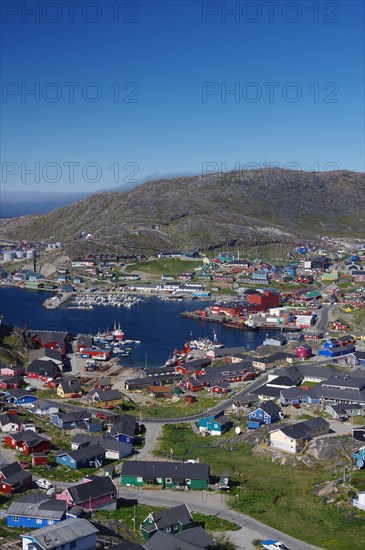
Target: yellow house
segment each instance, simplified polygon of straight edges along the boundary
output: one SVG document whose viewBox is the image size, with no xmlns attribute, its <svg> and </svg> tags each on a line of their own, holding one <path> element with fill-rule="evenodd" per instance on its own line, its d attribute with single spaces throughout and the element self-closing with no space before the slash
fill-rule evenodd
<svg viewBox="0 0 365 550">
<path fill-rule="evenodd" d="M 82 396 L 83 392 L 81 385 L 79 381 L 76 377 L 71 376 L 67 377 L 63 377 L 60 382 L 57 388 L 56 392 L 59 397 L 63 398 L 67 398 L 78 397 Z"/>
<path fill-rule="evenodd" d="M 88 393 L 87 398 L 88 403 L 99 408 L 107 408 L 119 404 L 123 402 L 123 397 L 120 391 L 116 389 L 104 390 L 96 388 L 92 390 L 92 391 Z"/>
</svg>

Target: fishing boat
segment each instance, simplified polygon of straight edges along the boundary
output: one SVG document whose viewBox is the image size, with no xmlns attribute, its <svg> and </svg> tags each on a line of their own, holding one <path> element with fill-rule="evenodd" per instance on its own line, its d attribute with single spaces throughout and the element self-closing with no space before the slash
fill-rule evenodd
<svg viewBox="0 0 365 550">
<path fill-rule="evenodd" d="M 119 323 L 117 329 L 115 322 L 114 325 L 114 329 L 112 334 L 115 340 L 123 340 L 124 338 L 125 333 L 124 332 L 121 328 Z"/>
</svg>

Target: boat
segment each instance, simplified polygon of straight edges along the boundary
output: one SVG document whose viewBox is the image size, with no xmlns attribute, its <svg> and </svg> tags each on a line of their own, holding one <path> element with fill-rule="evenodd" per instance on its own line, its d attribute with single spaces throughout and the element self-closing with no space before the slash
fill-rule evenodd
<svg viewBox="0 0 365 550">
<path fill-rule="evenodd" d="M 120 324 L 119 324 L 117 329 L 116 324 L 114 324 L 114 329 L 112 334 L 115 340 L 120 340 L 124 339 L 124 335 L 125 335 L 124 331 L 120 328 Z"/>
<path fill-rule="evenodd" d="M 267 539 L 269 540 L 263 541 L 261 542 L 262 548 L 266 550 L 289 550 L 291 549 L 282 542 L 283 541 L 277 540 Z"/>
</svg>

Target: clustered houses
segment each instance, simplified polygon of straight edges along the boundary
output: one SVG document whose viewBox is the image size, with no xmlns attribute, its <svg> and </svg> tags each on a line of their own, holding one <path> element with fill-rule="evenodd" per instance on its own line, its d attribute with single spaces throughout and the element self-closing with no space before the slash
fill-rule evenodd
<svg viewBox="0 0 365 550">
<path fill-rule="evenodd" d="M 233 383 L 246 381 L 254 379 L 256 375 L 255 369 L 247 362 L 226 364 L 219 367 L 199 368 L 186 377 L 184 382 L 182 382 L 189 390 L 195 392 L 205 388 L 210 388 L 213 393 L 226 393 L 230 390 L 229 385 Z"/>
<path fill-rule="evenodd" d="M 343 355 L 347 355 L 355 352 L 355 339 L 350 335 L 346 335 L 338 338 L 332 338 L 326 341 L 323 348 L 317 352 L 319 356 L 333 357 L 337 357 Z"/>
</svg>

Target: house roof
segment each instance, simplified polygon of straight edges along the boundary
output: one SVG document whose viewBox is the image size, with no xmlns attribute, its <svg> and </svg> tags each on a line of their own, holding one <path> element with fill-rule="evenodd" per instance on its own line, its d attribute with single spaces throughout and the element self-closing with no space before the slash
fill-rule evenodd
<svg viewBox="0 0 365 550">
<path fill-rule="evenodd" d="M 177 523 L 181 523 L 183 525 L 189 525 L 192 521 L 192 517 L 189 510 L 185 504 L 177 506 L 156 512 L 152 513 L 153 519 L 158 529 L 162 529 L 166 527 Z"/>
<path fill-rule="evenodd" d="M 187 479 L 209 479 L 210 472 L 210 468 L 208 464 L 197 464 L 174 462 L 137 461 L 123 461 L 121 472 L 123 476 L 141 476 L 145 479 L 152 480 L 158 477 L 166 478 L 167 477 L 171 478 L 173 481 Z"/>
<path fill-rule="evenodd" d="M 108 401 L 117 400 L 122 398 L 122 395 L 120 391 L 116 389 L 106 390 L 105 390 L 97 388 L 89 392 L 88 396 L 94 397 L 96 395 L 99 397 L 100 401 Z"/>
<path fill-rule="evenodd" d="M 63 377 L 60 382 L 60 385 L 65 393 L 81 392 L 82 390 L 80 382 L 77 378 L 73 376 L 68 376 L 70 377 Z"/>
<path fill-rule="evenodd" d="M 126 415 L 122 417 L 118 417 L 115 421 L 110 430 L 111 436 L 118 436 L 119 434 L 123 434 L 131 437 L 135 436 L 136 418 Z"/>
<path fill-rule="evenodd" d="M 45 360 L 35 359 L 28 365 L 27 370 L 28 373 L 37 374 L 46 374 L 50 375 L 60 371 L 59 367 L 51 360 Z"/>
<path fill-rule="evenodd" d="M 81 411 L 76 411 L 69 413 L 55 413 L 55 417 L 56 416 L 65 423 L 72 422 L 74 422 L 87 419 L 91 417 L 91 415 L 82 409 Z"/>
<path fill-rule="evenodd" d="M 72 498 L 74 504 L 79 505 L 90 500 L 103 497 L 118 492 L 113 482 L 109 476 L 102 477 L 94 475 L 96 476 L 90 476 L 82 483 L 69 487 L 68 491 Z"/>
<path fill-rule="evenodd" d="M 24 480 L 32 477 L 31 473 L 23 469 L 18 462 L 14 462 L 9 464 L 0 464 L 0 471 L 5 478 L 1 481 L 13 486 L 17 484 Z"/>
<path fill-rule="evenodd" d="M 280 408 L 275 402 L 271 401 L 269 401 L 262 403 L 258 408 L 263 410 L 266 413 L 271 416 L 272 416 L 279 413 L 281 409 Z"/>
<path fill-rule="evenodd" d="M 293 385 L 296 385 L 300 383 L 303 377 L 302 373 L 300 371 L 297 367 L 296 365 L 293 365 L 287 368 L 278 368 L 273 371 L 273 374 L 280 376 L 290 377 L 293 383 Z"/>
<path fill-rule="evenodd" d="M 267 386 L 272 387 L 281 386 L 290 387 L 296 384 L 294 383 L 293 379 L 290 376 L 280 375 L 267 382 Z"/>
<path fill-rule="evenodd" d="M 29 357 L 34 360 L 35 359 L 39 360 L 42 358 L 46 357 L 50 359 L 51 360 L 56 361 L 62 363 L 62 355 L 60 351 L 51 349 L 52 348 L 40 348 L 35 350 L 31 350 L 29 353 Z"/>
<path fill-rule="evenodd" d="M 7 509 L 7 515 L 25 516 L 29 517 L 38 518 L 56 519 L 61 520 L 65 513 L 67 506 L 67 502 L 65 501 L 47 498 L 43 495 L 34 493 L 25 496 L 12 502 Z"/>
<path fill-rule="evenodd" d="M 170 534 L 163 531 L 158 531 L 145 543 L 145 547 L 149 550 L 170 550 L 174 549 L 185 550 L 201 550 L 205 548 L 209 548 L 209 546 L 202 546 L 199 540 L 194 541 L 194 543 L 179 538 L 175 535 Z"/>
<path fill-rule="evenodd" d="M 200 547 L 205 548 L 209 548 L 214 545 L 214 541 L 212 538 L 205 530 L 202 526 L 198 526 L 192 528 L 176 534 L 175 537 L 185 542 L 196 544 L 198 543 Z"/>
<path fill-rule="evenodd" d="M 337 374 L 330 377 L 324 382 L 322 383 L 322 387 L 334 388 L 343 389 L 347 389 L 360 391 L 365 388 L 365 377 L 361 378 L 361 377 L 350 376 Z"/>
<path fill-rule="evenodd" d="M 41 436 L 32 430 L 25 430 L 25 431 L 12 434 L 11 435 L 12 439 L 18 442 L 24 442 L 29 446 L 33 446 L 38 444 L 42 442 L 50 442 L 50 440 L 42 436 Z"/>
<path fill-rule="evenodd" d="M 280 429 L 286 435 L 294 439 L 298 439 L 307 438 L 311 437 L 313 430 L 320 429 L 324 427 L 330 425 L 324 418 L 320 417 L 314 417 L 316 418 L 287 426 Z"/>
<path fill-rule="evenodd" d="M 67 455 L 71 458 L 77 462 L 94 458 L 104 454 L 105 456 L 105 449 L 98 444 L 89 445 L 85 446 L 73 451 L 61 451 L 57 453 L 57 456 Z"/>
<path fill-rule="evenodd" d="M 107 434 L 101 437 L 87 434 L 76 434 L 71 442 L 79 445 L 93 445 L 98 444 L 106 451 L 118 451 L 116 452 L 124 451 L 130 453 L 132 449 L 132 445 L 124 442 L 119 441 L 111 435 Z"/>
<path fill-rule="evenodd" d="M 52 403 L 42 399 L 39 400 L 38 399 L 35 405 L 35 408 L 38 409 L 42 410 L 46 410 L 52 407 L 57 409 L 59 408 L 57 404 L 56 403 Z"/>
<path fill-rule="evenodd" d="M 0 415 L 0 425 L 3 426 L 4 426 L 9 423 L 20 425 L 20 421 L 18 416 L 17 415 L 9 414 L 5 412 L 6 413 L 4 413 Z"/>
<path fill-rule="evenodd" d="M 76 541 L 94 534 L 98 533 L 98 529 L 92 525 L 88 521 L 84 519 L 70 518 L 59 523 L 35 530 L 20 536 L 26 538 L 31 538 L 39 545 L 40 549 L 49 550 L 60 547 L 63 544 L 67 544 Z"/>
</svg>

